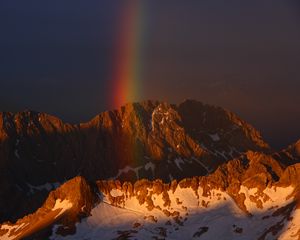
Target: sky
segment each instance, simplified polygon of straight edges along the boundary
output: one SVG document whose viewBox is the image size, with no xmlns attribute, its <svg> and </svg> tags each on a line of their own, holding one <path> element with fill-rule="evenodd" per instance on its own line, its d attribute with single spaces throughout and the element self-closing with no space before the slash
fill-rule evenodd
<svg viewBox="0 0 300 240">
<path fill-rule="evenodd" d="M 138 91 L 131 94 L 131 101 L 139 101 L 149 99 L 161 100 L 173 103 L 179 103 L 188 98 L 224 107 L 234 112 L 257 128 L 274 148 L 282 148 L 300 138 L 300 2 L 296 0 L 253 0 L 249 1 L 193 0 L 188 1 L 170 0 L 89 0 L 85 1 L 69 0 L 26 0 L 2 0 L 0 4 L 0 111 L 19 111 L 30 109 L 55 115 L 68 122 L 75 123 L 87 121 L 100 112 L 116 107 L 111 104 L 111 98 L 115 93 L 110 86 L 120 60 L 117 53 L 124 40 L 120 32 L 127 32 L 123 14 L 130 6 L 136 9 L 138 14 L 132 21 L 137 24 L 134 44 L 138 45 L 137 56 L 121 61 L 130 61 L 139 74 L 132 80 L 132 84 L 139 85 Z"/>
</svg>

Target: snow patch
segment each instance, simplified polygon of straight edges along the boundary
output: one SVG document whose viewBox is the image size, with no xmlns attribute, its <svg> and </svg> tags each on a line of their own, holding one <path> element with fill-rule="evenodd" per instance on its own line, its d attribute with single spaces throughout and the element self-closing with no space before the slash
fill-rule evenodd
<svg viewBox="0 0 300 240">
<path fill-rule="evenodd" d="M 217 150 L 215 150 L 214 154 L 217 155 L 218 155 L 224 158 L 225 159 L 227 159 L 226 152 L 223 151 L 221 152 Z"/>
<path fill-rule="evenodd" d="M 248 189 L 248 188 L 242 185 L 240 189 L 239 194 L 240 194 L 244 193 L 246 197 L 244 204 L 249 212 L 256 212 L 254 213 L 265 211 L 268 209 L 270 209 L 280 205 L 282 206 L 288 204 L 293 201 L 293 198 L 288 198 L 290 194 L 294 191 L 294 187 L 291 186 L 287 187 L 276 187 L 274 186 L 270 188 L 266 188 L 262 193 L 259 193 L 258 188 L 252 188 Z M 257 201 L 260 201 L 262 205 L 262 209 L 258 207 L 255 201 L 250 201 L 253 197 L 257 199 Z"/>
<path fill-rule="evenodd" d="M 184 160 L 180 158 L 175 158 L 177 159 L 174 159 L 176 165 L 178 169 L 181 169 L 179 170 L 183 171 L 182 167 L 179 165 L 184 164 Z"/>
<path fill-rule="evenodd" d="M 21 232 L 20 232 L 17 234 L 12 234 L 12 232 L 16 232 L 22 230 L 30 224 L 28 223 L 22 223 L 22 224 L 10 226 L 6 224 L 3 224 L 0 229 L 2 231 L 8 231 L 3 235 L 1 236 L 1 240 L 11 240 L 15 239 L 23 233 Z"/>
<path fill-rule="evenodd" d="M 216 134 L 209 134 L 209 135 L 213 141 L 218 142 L 216 141 L 220 141 L 220 137 L 219 137 L 218 133 L 214 133 Z"/>
<path fill-rule="evenodd" d="M 17 158 L 20 159 L 19 153 L 17 149 L 15 149 L 14 153 Z"/>
<path fill-rule="evenodd" d="M 110 195 L 113 197 L 119 197 L 124 195 L 122 191 L 118 189 L 113 189 L 110 191 Z"/>
<path fill-rule="evenodd" d="M 61 199 L 57 199 L 53 208 L 52 207 L 52 211 L 60 210 L 60 212 L 54 217 L 56 218 L 72 207 L 73 205 L 70 201 L 66 199 L 62 200 Z"/>
<path fill-rule="evenodd" d="M 296 209 L 293 213 L 291 217 L 292 217 L 292 221 L 288 223 L 286 227 L 285 227 L 281 233 L 281 234 L 278 239 L 281 240 L 297 240 L 299 239 L 300 225 L 299 227 L 300 219 L 300 209 Z"/>
<path fill-rule="evenodd" d="M 151 169 L 153 176 L 154 174 L 155 166 L 156 165 L 151 162 L 149 162 L 144 166 L 146 167 L 144 167 L 146 171 L 150 169 Z"/>
<path fill-rule="evenodd" d="M 213 240 L 221 239 L 225 240 L 238 239 L 258 239 L 266 229 L 280 221 L 280 217 L 276 218 L 271 217 L 262 219 L 262 214 L 254 214 L 251 218 L 237 206 L 234 201 L 227 193 L 220 190 L 212 189 L 208 192 L 200 187 L 196 191 L 191 188 L 182 188 L 178 186 L 175 191 L 171 190 L 167 191 L 171 204 L 166 206 L 163 194 L 152 194 L 152 201 L 155 206 L 159 206 L 161 210 L 155 208 L 150 211 L 147 208 L 147 204 L 140 204 L 137 197 L 125 197 L 125 203 L 121 206 L 112 206 L 107 198 L 104 197 L 104 202 L 99 203 L 92 211 L 90 216 L 77 224 L 77 229 L 75 235 L 66 236 L 52 235 L 51 238 L 56 240 L 63 239 L 119 239 L 125 236 L 129 236 L 128 239 L 146 239 L 159 238 L 176 240 L 197 238 Z M 285 222 L 283 232 L 276 236 L 268 235 L 266 239 L 271 239 L 292 240 L 297 239 L 297 234 L 299 230 L 300 210 L 295 210 L 292 215 L 293 219 Z M 282 188 L 266 188 L 263 194 L 268 194 L 272 205 L 286 206 L 288 202 L 287 197 L 293 189 L 292 187 Z M 176 223 L 172 216 L 169 217 L 162 213 L 162 210 L 167 210 L 173 214 L 175 210 L 179 215 L 179 219 L 182 224 Z M 258 196 L 258 188 L 249 189 L 243 186 L 239 192 L 245 192 L 249 195 Z M 166 235 L 160 235 L 162 229 L 165 231 Z M 273 210 L 269 210 L 268 215 L 272 215 Z M 148 195 L 152 190 L 152 188 L 148 188 Z M 138 222 L 138 227 L 133 226 Z M 207 230 L 202 232 L 203 228 Z M 251 204 L 247 202 L 246 205 Z"/>
</svg>

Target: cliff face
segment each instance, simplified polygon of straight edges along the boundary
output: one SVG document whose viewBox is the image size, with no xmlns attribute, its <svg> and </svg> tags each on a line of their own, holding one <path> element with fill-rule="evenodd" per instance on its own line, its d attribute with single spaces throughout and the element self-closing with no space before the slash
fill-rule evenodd
<svg viewBox="0 0 300 240">
<path fill-rule="evenodd" d="M 84 175 L 95 176 L 99 179 L 99 172 L 102 178 L 115 176 L 122 179 L 133 180 L 143 177 L 153 179 L 158 178 L 169 181 L 175 178 L 179 179 L 189 176 L 206 174 L 214 169 L 220 164 L 234 157 L 247 150 L 257 150 L 268 151 L 269 147 L 262 139 L 259 133 L 252 127 L 233 114 L 223 109 L 206 105 L 193 101 L 187 101 L 177 106 L 163 103 L 149 101 L 141 103 L 129 104 L 116 111 L 106 112 L 99 115 L 90 122 L 79 126 L 86 140 L 84 149 L 86 149 L 84 159 L 85 165 L 83 169 Z M 98 173 L 90 173 L 91 169 Z M 92 169 L 88 164 L 94 166 Z"/>
<path fill-rule="evenodd" d="M 55 224 L 59 223 L 63 224 L 63 227 L 59 227 L 55 230 L 61 235 L 74 234 L 76 230 L 75 224 L 79 222 L 83 218 L 89 216 L 90 213 L 96 202 L 96 196 L 92 186 L 82 177 L 75 177 L 59 187 L 59 188 L 50 192 L 45 202 L 33 213 L 21 218 L 14 224 L 8 222 L 4 223 L 0 226 L 0 238 L 9 239 L 24 239 L 28 237 L 31 239 L 47 239 L 52 232 L 52 229 Z"/>
</svg>

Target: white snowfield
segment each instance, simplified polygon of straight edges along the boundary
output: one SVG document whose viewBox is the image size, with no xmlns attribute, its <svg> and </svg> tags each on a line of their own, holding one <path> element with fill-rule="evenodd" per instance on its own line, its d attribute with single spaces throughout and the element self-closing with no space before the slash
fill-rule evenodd
<svg viewBox="0 0 300 240">
<path fill-rule="evenodd" d="M 53 211 L 59 210 L 59 213 L 54 217 L 56 218 L 63 214 L 66 211 L 71 208 L 72 208 L 73 204 L 68 200 L 67 199 L 61 200 L 62 199 L 57 199 L 54 206 L 52 210 Z"/>
<path fill-rule="evenodd" d="M 50 239 L 54 240 L 81 239 L 91 240 L 98 239 L 184 239 L 218 240 L 235 239 L 251 240 L 256 239 L 273 239 L 288 240 L 299 239 L 300 227 L 300 211 L 293 206 L 293 197 L 290 196 L 294 189 L 293 187 L 282 188 L 278 187 L 266 188 L 260 195 L 256 188 L 249 189 L 245 186 L 241 186 L 239 194 L 244 194 L 246 198 L 243 203 L 248 211 L 242 211 L 228 194 L 219 190 L 211 190 L 207 197 L 203 197 L 203 189 L 199 188 L 197 192 L 190 188 L 181 188 L 178 186 L 174 193 L 170 190 L 168 191 L 170 202 L 170 206 L 165 206 L 165 202 L 162 195 L 152 194 L 152 200 L 156 208 L 150 211 L 147 208 L 147 203 L 140 205 L 136 196 L 130 198 L 123 193 L 126 198 L 125 202 L 117 206 L 113 206 L 110 202 L 108 196 L 104 196 L 103 201 L 93 209 L 90 216 L 77 223 L 77 229 L 76 234 L 63 237 L 55 234 L 56 226 Z M 122 191 L 115 189 L 109 193 L 113 197 L 117 197 L 122 196 Z M 167 210 L 171 213 L 176 213 L 172 216 L 167 216 L 162 210 Z M 153 190 L 148 188 L 148 195 Z M 284 227 L 277 228 L 280 224 Z M 178 217 L 174 217 L 177 213 Z"/>
</svg>

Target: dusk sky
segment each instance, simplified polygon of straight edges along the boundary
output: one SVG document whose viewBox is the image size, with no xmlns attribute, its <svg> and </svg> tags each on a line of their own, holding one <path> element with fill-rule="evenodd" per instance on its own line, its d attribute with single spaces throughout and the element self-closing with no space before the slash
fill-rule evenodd
<svg viewBox="0 0 300 240">
<path fill-rule="evenodd" d="M 222 106 L 234 112 L 260 130 L 267 141 L 277 148 L 282 148 L 300 138 L 300 0 L 253 0 L 249 1 L 193 0 L 184 1 L 170 0 L 139 0 L 143 3 L 136 21 L 139 26 L 139 47 L 136 67 L 139 73 L 138 78 L 139 91 L 131 97 L 136 101 L 152 99 L 178 103 L 187 98 L 196 99 L 205 103 Z M 120 33 L 124 19 L 122 14 L 129 4 L 138 0 L 108 0 L 73 1 L 53 0 L 49 1 L 31 0 L 2 0 L 0 7 L 0 111 L 21 111 L 27 109 L 50 113 L 72 123 L 87 121 L 98 113 L 107 110 L 111 107 L 109 85 L 117 64 L 116 52 L 117 46 L 122 40 Z"/>
</svg>

